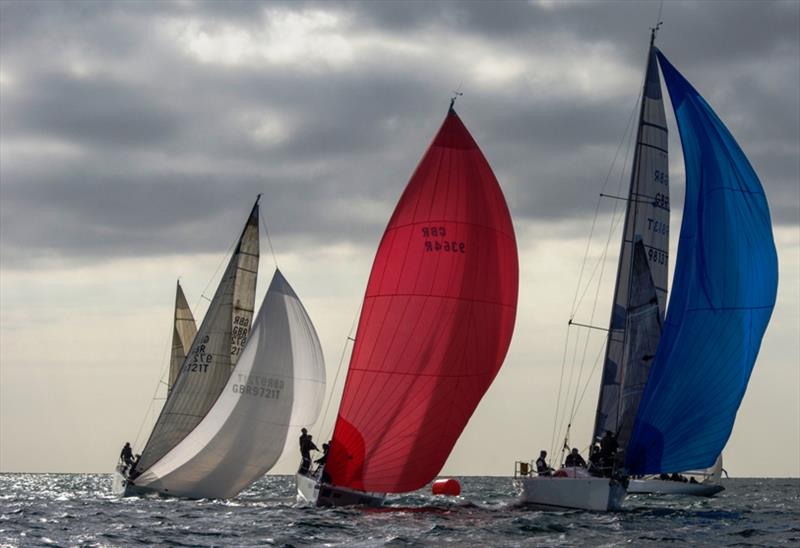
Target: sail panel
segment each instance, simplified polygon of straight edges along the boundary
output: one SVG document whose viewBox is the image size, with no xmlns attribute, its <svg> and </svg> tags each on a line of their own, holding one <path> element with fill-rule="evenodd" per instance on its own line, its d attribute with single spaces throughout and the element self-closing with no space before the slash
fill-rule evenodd
<svg viewBox="0 0 800 548">
<path fill-rule="evenodd" d="M 518 265 L 515 237 L 505 199 L 486 159 L 456 113 L 451 110 L 403 193 L 379 246 L 368 284 L 326 470 L 335 485 L 371 492 L 407 492 L 423 486 L 439 472 L 463 429 L 500 368 L 509 345 L 515 319 L 518 284 Z"/>
<path fill-rule="evenodd" d="M 668 134 L 654 47 L 649 53 L 626 212 L 603 372 L 594 430 L 594 440 L 601 438 L 607 430 L 615 433 L 621 448 L 625 447 L 638 404 L 641 388 L 625 387 L 626 379 L 642 379 L 646 377 L 651 362 L 641 360 L 642 350 L 637 348 L 643 338 L 657 342 L 666 307 L 668 272 L 669 216 Z M 640 283 L 653 285 L 657 295 L 659 322 L 646 324 L 655 332 L 639 333 L 633 338 L 630 332 L 635 319 L 631 318 L 631 301 L 637 293 L 649 291 L 649 287 L 637 287 Z M 648 276 L 635 276 L 634 245 L 637 241 L 641 243 L 647 262 Z M 629 371 L 638 367 L 640 371 Z"/>
<path fill-rule="evenodd" d="M 259 253 L 258 216 L 258 202 L 256 202 L 246 223 L 234 252 L 227 266 L 195 338 L 145 447 L 136 472 L 145 471 L 174 447 L 200 422 L 211 407 L 225 385 L 237 360 L 249 332 L 252 321 Z"/>
<path fill-rule="evenodd" d="M 190 308 L 179 282 L 177 283 L 173 329 L 172 345 L 168 385 L 168 390 L 172 389 L 183 362 L 191 350 L 191 346 L 197 331 L 197 327 Z"/>
<path fill-rule="evenodd" d="M 680 132 L 686 168 L 686 194 L 674 283 L 662 338 L 640 406 L 626 462 L 631 474 L 670 472 L 709 467 L 720 454 L 729 437 L 775 303 L 777 288 L 777 260 L 767 200 L 757 175 L 733 137 L 708 104 L 659 51 L 658 56 L 673 105 Z"/>
<path fill-rule="evenodd" d="M 247 343 L 236 366 L 219 398 L 206 416 L 190 434 L 155 465 L 135 480 L 136 486 L 157 488 L 161 492 L 187 497 L 226 498 L 234 496 L 272 468 L 287 446 L 296 451 L 296 438 L 287 435 L 304 427 L 309 428 L 317 419 L 325 395 L 325 369 L 322 351 L 315 329 L 302 304 L 280 271 L 276 271 Z"/>
</svg>

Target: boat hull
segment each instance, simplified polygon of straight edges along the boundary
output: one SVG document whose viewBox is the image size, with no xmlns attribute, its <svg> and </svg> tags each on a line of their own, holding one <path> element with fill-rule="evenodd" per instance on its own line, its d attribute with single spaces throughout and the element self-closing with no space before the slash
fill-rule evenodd
<svg viewBox="0 0 800 548">
<path fill-rule="evenodd" d="M 318 477 L 296 473 L 297 497 L 298 502 L 312 504 L 316 506 L 329 507 L 360 505 L 374 507 L 381 507 L 385 498 L 385 494 L 379 493 L 368 493 L 322 483 Z"/>
<path fill-rule="evenodd" d="M 659 494 L 682 495 L 701 496 L 710 497 L 724 490 L 723 486 L 713 483 L 692 483 L 654 479 L 639 479 L 635 480 L 630 480 L 629 485 L 627 490 L 628 494 Z"/>
<path fill-rule="evenodd" d="M 541 509 L 557 510 L 570 509 L 576 509 L 596 511 L 615 511 L 620 509 L 626 493 L 625 487 L 618 480 L 609 478 L 581 477 L 540 477 L 517 477 L 514 482 L 520 494 L 520 499 L 522 503 Z"/>
<path fill-rule="evenodd" d="M 112 485 L 111 490 L 114 495 L 123 497 L 134 496 L 139 496 L 151 491 L 143 491 L 128 480 L 125 470 L 121 466 L 117 466 L 115 470 L 112 474 Z"/>
</svg>

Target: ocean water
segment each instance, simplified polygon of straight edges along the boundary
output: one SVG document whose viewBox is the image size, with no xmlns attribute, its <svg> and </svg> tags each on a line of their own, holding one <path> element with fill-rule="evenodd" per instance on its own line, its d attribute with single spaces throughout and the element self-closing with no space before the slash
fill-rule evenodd
<svg viewBox="0 0 800 548">
<path fill-rule="evenodd" d="M 373 510 L 363 508 L 317 509 L 295 503 L 293 476 L 267 476 L 232 500 L 187 500 L 168 498 L 118 498 L 110 493 L 111 475 L 95 474 L 0 474 L 0 546 L 123 546 L 146 545 L 183 546 L 535 546 L 658 546 L 666 544 L 700 546 L 800 546 L 800 479 L 736 479 L 725 481 L 726 491 L 711 499 L 668 496 L 628 496 L 623 512 L 609 513 L 536 511 L 517 504 L 515 492 L 509 477 L 461 477 L 462 496 L 453 498 L 435 497 L 427 489 L 406 495 L 389 497 L 385 508 Z"/>
</svg>

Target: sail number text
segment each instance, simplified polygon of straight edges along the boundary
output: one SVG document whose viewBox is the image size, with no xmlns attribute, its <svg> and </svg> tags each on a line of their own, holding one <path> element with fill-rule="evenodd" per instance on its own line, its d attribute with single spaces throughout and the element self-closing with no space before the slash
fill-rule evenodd
<svg viewBox="0 0 800 548">
<path fill-rule="evenodd" d="M 654 172 L 654 181 L 658 182 L 665 185 L 668 185 L 669 181 L 668 173 L 657 169 Z"/>
<path fill-rule="evenodd" d="M 652 218 L 648 218 L 648 230 L 657 234 L 667 235 L 668 231 L 668 223 Z"/>
<path fill-rule="evenodd" d="M 450 240 L 446 240 L 447 234 L 445 227 L 441 226 L 430 226 L 421 228 L 422 237 L 425 238 L 424 245 L 425 252 L 441 252 L 466 253 L 466 247 L 464 241 Z M 432 238 L 438 238 L 433 241 Z"/>
<path fill-rule="evenodd" d="M 667 260 L 667 255 L 664 251 L 651 247 L 647 249 L 648 259 L 652 262 L 656 263 L 660 265 L 664 265 Z"/>
<path fill-rule="evenodd" d="M 285 380 L 257 375 L 251 375 L 237 374 L 238 383 L 232 384 L 232 391 L 236 393 L 271 399 L 279 399 L 281 391 L 285 388 Z"/>
<path fill-rule="evenodd" d="M 669 212 L 669 196 L 665 194 L 660 193 L 656 193 L 653 203 L 653 207 L 663 209 Z"/>
<path fill-rule="evenodd" d="M 236 315 L 234 318 L 231 334 L 231 355 L 236 356 L 240 354 L 242 349 L 245 345 L 249 331 L 250 319 L 249 317 Z"/>
<path fill-rule="evenodd" d="M 213 354 L 209 352 L 206 352 L 206 345 L 209 340 L 209 336 L 205 335 L 198 345 L 194 346 L 191 352 L 191 359 L 186 362 L 186 370 L 194 372 L 206 372 L 209 366 L 213 361 Z"/>
</svg>

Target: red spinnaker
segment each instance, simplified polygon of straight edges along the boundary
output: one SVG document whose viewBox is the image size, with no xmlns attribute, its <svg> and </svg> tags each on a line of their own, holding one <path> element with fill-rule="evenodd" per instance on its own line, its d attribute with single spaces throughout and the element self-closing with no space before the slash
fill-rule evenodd
<svg viewBox="0 0 800 548">
<path fill-rule="evenodd" d="M 391 218 L 376 254 L 367 289 L 326 470 L 334 485 L 370 492 L 408 492 L 422 487 L 437 475 L 479 402 L 501 367 L 513 333 L 518 293 L 518 262 L 515 236 L 505 199 L 489 164 L 456 113 L 451 109 L 438 133 L 409 182 Z"/>
</svg>

